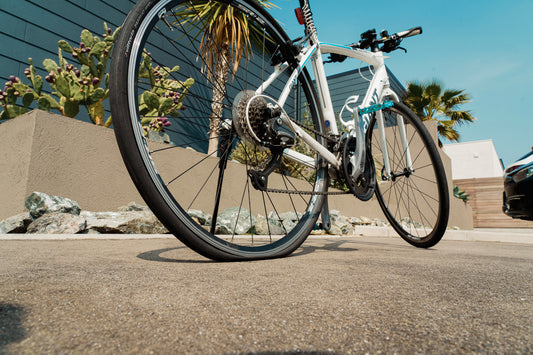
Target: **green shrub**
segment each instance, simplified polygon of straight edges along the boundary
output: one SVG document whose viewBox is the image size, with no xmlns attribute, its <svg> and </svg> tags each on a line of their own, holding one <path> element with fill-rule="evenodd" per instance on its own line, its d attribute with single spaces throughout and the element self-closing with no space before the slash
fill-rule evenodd
<svg viewBox="0 0 533 355">
<path fill-rule="evenodd" d="M 453 190 L 454 197 L 455 197 L 462 200 L 462 201 L 466 203 L 469 199 L 470 197 L 466 192 L 462 190 L 457 186 L 454 185 Z"/>
</svg>

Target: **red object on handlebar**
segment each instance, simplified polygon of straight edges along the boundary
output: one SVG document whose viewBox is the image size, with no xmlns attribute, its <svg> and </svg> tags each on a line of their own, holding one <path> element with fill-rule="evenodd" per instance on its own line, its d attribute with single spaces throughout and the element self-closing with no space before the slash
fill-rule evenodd
<svg viewBox="0 0 533 355">
<path fill-rule="evenodd" d="M 305 24 L 305 20 L 302 9 L 300 8 L 296 8 L 295 10 L 295 14 L 300 25 L 304 25 Z"/>
</svg>

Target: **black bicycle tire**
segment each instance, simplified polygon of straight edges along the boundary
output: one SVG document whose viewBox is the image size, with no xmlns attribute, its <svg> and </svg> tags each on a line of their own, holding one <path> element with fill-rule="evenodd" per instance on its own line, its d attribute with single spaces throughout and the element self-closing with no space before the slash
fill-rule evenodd
<svg viewBox="0 0 533 355">
<path fill-rule="evenodd" d="M 408 119 L 409 123 L 412 123 L 423 142 L 424 148 L 427 152 L 431 160 L 431 164 L 435 174 L 439 201 L 438 204 L 439 208 L 434 227 L 430 233 L 423 238 L 419 238 L 412 235 L 402 227 L 401 221 L 398 221 L 390 210 L 381 191 L 378 183 L 376 189 L 376 197 L 383 212 L 393 228 L 405 241 L 414 246 L 421 248 L 429 248 L 435 246 L 442 238 L 446 231 L 449 218 L 449 189 L 445 170 L 439 153 L 433 139 L 425 126 L 418 116 L 404 104 L 398 102 L 392 107 L 384 110 L 384 113 L 391 111 L 397 111 L 402 115 Z M 367 134 L 367 141 L 370 139 L 375 121 L 375 115 L 371 122 Z"/>
<path fill-rule="evenodd" d="M 180 206 L 170 206 L 168 196 L 163 195 L 155 180 L 153 172 L 149 170 L 147 158 L 144 154 L 142 146 L 136 138 L 135 128 L 135 120 L 124 107 L 128 107 L 128 94 L 124 79 L 128 77 L 128 65 L 131 54 L 132 42 L 145 18 L 155 6 L 159 6 L 163 3 L 171 3 L 173 0 L 141 0 L 133 8 L 122 26 L 120 34 L 116 42 L 111 65 L 110 92 L 110 99 L 114 126 L 116 137 L 123 159 L 133 181 L 139 192 L 149 207 L 170 232 L 186 245 L 202 255 L 215 260 L 228 261 L 261 259 L 282 257 L 290 254 L 303 243 L 314 226 L 319 215 L 325 197 L 321 195 L 314 196 L 312 206 L 308 207 L 308 214 L 294 230 L 278 242 L 272 244 L 272 248 L 255 250 L 238 248 L 211 235 L 207 236 L 207 232 L 194 222 Z M 283 39 L 280 44 L 287 43 L 288 37 L 274 19 L 253 1 L 241 0 L 232 0 L 226 2 L 246 4 L 250 8 Z M 303 71 L 301 75 L 303 79 L 305 95 L 312 97 L 311 101 L 317 102 L 317 97 L 307 72 Z M 327 176 L 325 164 L 321 164 L 320 173 L 318 177 L 324 181 L 318 188 L 323 193 L 327 188 Z M 313 118 L 319 125 L 314 127 L 322 131 L 324 128 L 315 109 L 311 106 L 310 110 Z"/>
</svg>

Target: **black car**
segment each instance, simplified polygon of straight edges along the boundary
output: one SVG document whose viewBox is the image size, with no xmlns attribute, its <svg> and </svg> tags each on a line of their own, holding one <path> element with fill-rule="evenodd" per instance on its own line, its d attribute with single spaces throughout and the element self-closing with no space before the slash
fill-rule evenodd
<svg viewBox="0 0 533 355">
<path fill-rule="evenodd" d="M 505 170 L 504 179 L 503 208 L 505 214 L 514 218 L 518 218 L 528 220 L 533 220 L 533 151 L 531 151 Z"/>
</svg>

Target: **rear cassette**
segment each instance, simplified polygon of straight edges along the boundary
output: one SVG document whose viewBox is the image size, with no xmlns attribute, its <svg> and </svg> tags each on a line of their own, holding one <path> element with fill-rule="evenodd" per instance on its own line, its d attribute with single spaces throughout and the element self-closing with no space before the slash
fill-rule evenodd
<svg viewBox="0 0 533 355">
<path fill-rule="evenodd" d="M 257 147 L 263 147 L 263 140 L 259 137 L 264 137 L 266 133 L 268 117 L 267 118 L 268 106 L 266 100 L 262 97 L 255 97 L 257 96 L 255 92 L 250 90 L 244 90 L 237 94 L 234 101 L 232 112 L 233 120 L 233 124 L 238 135 L 247 142 Z"/>
</svg>

